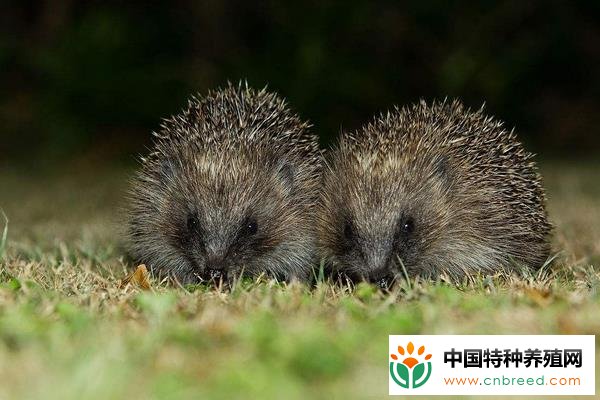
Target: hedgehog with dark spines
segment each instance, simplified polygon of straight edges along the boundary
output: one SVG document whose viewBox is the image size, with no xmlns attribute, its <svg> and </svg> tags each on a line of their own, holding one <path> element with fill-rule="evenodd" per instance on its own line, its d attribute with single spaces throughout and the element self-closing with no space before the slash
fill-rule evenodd
<svg viewBox="0 0 600 400">
<path fill-rule="evenodd" d="M 482 110 L 472 112 L 457 101 L 451 103 L 444 101 L 428 105 L 424 102 L 383 114 L 355 133 L 342 134 L 337 145 L 326 159 L 317 227 L 321 255 L 333 271 L 355 280 L 365 279 L 386 286 L 399 277 L 414 276 L 436 277 L 443 273 L 458 279 L 476 273 L 488 273 L 540 268 L 546 261 L 550 251 L 549 236 L 551 229 L 545 209 L 545 196 L 532 154 L 524 150 L 513 131 L 507 131 L 499 121 L 485 115 Z"/>
<path fill-rule="evenodd" d="M 235 86 L 230 84 L 225 89 L 209 92 L 205 97 L 192 97 L 184 111 L 164 121 L 157 133 L 152 153 L 143 159 L 141 167 L 134 179 L 129 196 L 128 242 L 131 255 L 138 261 L 147 264 L 156 275 L 172 277 L 185 284 L 206 281 L 226 281 L 242 274 L 249 276 L 266 275 L 286 280 L 307 279 L 315 261 L 314 208 L 318 195 L 321 156 L 316 136 L 309 132 L 309 125 L 292 112 L 281 98 L 264 90 L 258 91 L 241 84 Z"/>
</svg>

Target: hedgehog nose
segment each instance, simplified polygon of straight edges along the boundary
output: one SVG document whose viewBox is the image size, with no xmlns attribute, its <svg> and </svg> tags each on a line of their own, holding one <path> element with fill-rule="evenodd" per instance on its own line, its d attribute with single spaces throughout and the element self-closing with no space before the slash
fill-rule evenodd
<svg viewBox="0 0 600 400">
<path fill-rule="evenodd" d="M 224 274 L 225 266 L 224 257 L 218 255 L 212 254 L 207 257 L 206 264 L 206 274 L 209 279 L 214 280 L 218 280 L 224 278 L 225 272 Z"/>
<path fill-rule="evenodd" d="M 393 283 L 394 280 L 392 276 L 388 275 L 381 277 L 376 280 L 372 282 L 379 287 L 379 288 L 384 290 L 388 290 L 392 287 Z"/>
<path fill-rule="evenodd" d="M 210 280 L 220 280 L 222 277 L 223 279 L 223 271 L 219 269 L 210 269 L 210 267 L 207 271 L 207 274 Z"/>
</svg>

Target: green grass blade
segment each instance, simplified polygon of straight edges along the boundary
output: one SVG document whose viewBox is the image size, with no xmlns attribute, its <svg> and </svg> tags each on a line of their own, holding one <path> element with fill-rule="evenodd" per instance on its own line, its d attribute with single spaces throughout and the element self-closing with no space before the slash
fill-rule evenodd
<svg viewBox="0 0 600 400">
<path fill-rule="evenodd" d="M 406 268 L 401 258 L 399 257 L 397 257 L 398 260 L 402 269 L 403 274 L 406 280 L 408 287 L 409 290 L 412 290 L 412 284 Z"/>
<path fill-rule="evenodd" d="M 9 221 L 8 218 L 2 209 L 0 209 L 0 213 L 1 213 L 4 219 L 4 227 L 1 239 L 0 240 L 0 259 L 2 259 L 3 258 L 5 253 L 7 240 L 8 230 L 8 225 Z"/>
</svg>

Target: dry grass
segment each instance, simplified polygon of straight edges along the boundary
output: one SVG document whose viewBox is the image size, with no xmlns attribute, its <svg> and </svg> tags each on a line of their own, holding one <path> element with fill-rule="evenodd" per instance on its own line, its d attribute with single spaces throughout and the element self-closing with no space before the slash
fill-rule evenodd
<svg viewBox="0 0 600 400">
<path fill-rule="evenodd" d="M 600 330 L 600 273 L 592 267 L 600 262 L 600 189 L 597 185 L 598 165 L 556 165 L 543 169 L 549 191 L 551 215 L 556 224 L 556 247 L 563 251 L 553 266 L 534 276 L 522 278 L 498 276 L 476 278 L 461 285 L 415 281 L 403 284 L 387 295 L 366 284 L 351 289 L 322 282 L 314 290 L 300 285 L 287 286 L 271 281 L 241 282 L 229 292 L 202 287 L 174 288 L 153 281 L 151 292 L 118 285 L 128 269 L 118 243 L 118 206 L 126 176 L 121 172 L 96 173 L 92 186 L 88 174 L 38 177 L 24 177 L 15 172 L 0 174 L 0 203 L 10 219 L 5 255 L 0 254 L 0 399 L 25 398 L 282 398 L 345 398 L 384 397 L 387 393 L 387 334 L 498 333 L 566 333 L 597 334 Z"/>
</svg>

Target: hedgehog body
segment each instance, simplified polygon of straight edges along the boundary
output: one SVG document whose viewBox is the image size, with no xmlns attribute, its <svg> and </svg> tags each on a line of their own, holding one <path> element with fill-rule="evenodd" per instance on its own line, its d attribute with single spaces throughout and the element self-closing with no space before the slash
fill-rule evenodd
<svg viewBox="0 0 600 400">
<path fill-rule="evenodd" d="M 478 272 L 487 273 L 501 270 L 540 267 L 547 258 L 550 250 L 548 238 L 551 229 L 545 209 L 545 198 L 540 178 L 530 153 L 526 152 L 513 133 L 505 130 L 501 122 L 484 115 L 482 110 L 472 112 L 456 101 L 428 104 L 424 102 L 383 114 L 354 134 L 342 134 L 338 145 L 328 157 L 318 215 L 318 235 L 321 254 L 335 270 L 350 277 L 384 283 L 402 275 L 433 277 L 443 272 L 455 277 Z"/>
<path fill-rule="evenodd" d="M 257 91 L 240 84 L 212 92 L 204 97 L 193 97 L 183 112 L 165 121 L 156 136 L 154 149 L 150 155 L 142 159 L 142 167 L 135 177 L 129 196 L 128 240 L 130 252 L 135 259 L 150 266 L 152 271 L 160 275 L 169 275 L 184 283 L 212 280 L 229 279 L 242 273 L 253 276 L 265 274 L 285 279 L 305 279 L 314 261 L 315 244 L 311 211 L 317 199 L 320 168 L 320 154 L 316 137 L 308 132 L 309 125 L 298 118 L 277 95 L 264 91 Z"/>
</svg>

